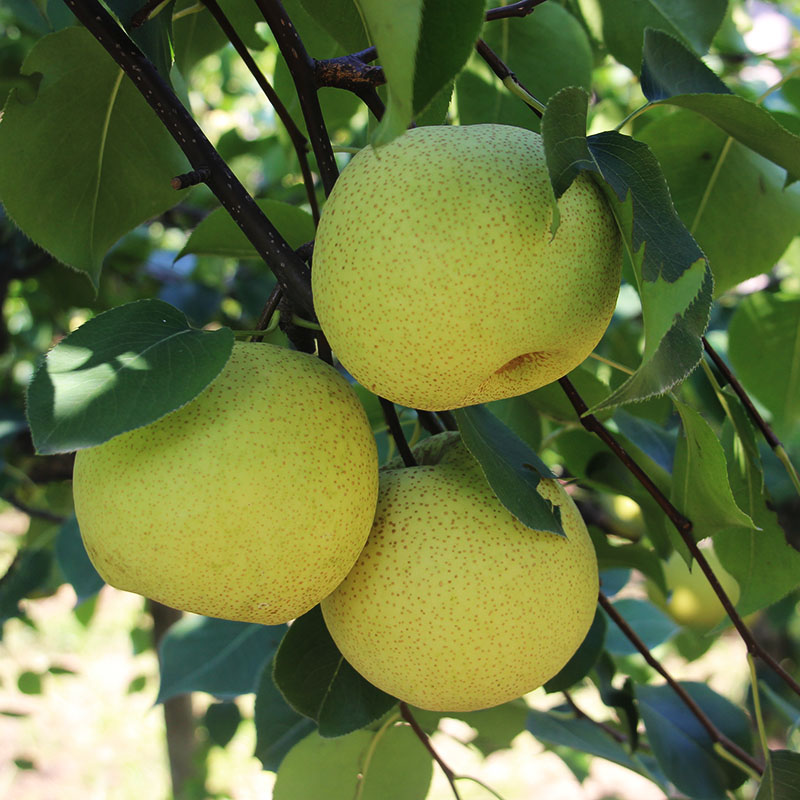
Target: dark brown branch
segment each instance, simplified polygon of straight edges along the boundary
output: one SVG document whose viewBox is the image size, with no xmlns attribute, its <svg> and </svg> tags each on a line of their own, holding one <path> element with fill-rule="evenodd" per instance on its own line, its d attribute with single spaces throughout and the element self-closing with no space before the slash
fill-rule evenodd
<svg viewBox="0 0 800 800">
<path fill-rule="evenodd" d="M 509 78 L 519 87 L 533 98 L 533 96 L 524 86 L 519 80 L 516 75 L 481 38 L 476 44 L 476 50 L 500 81 L 503 81 Z M 530 106 L 532 112 L 541 119 L 543 112 Z"/>
<path fill-rule="evenodd" d="M 366 63 L 359 58 L 357 53 L 329 59 L 315 60 L 315 80 L 317 88 L 326 87 L 332 87 L 344 89 L 357 93 L 361 88 L 373 88 L 385 84 L 386 80 L 383 68 L 379 66 Z"/>
<path fill-rule="evenodd" d="M 679 512 L 634 460 L 594 415 L 587 414 L 588 408 L 569 379 L 564 377 L 558 381 L 579 417 L 581 423 L 585 429 L 595 434 L 612 450 L 655 500 L 679 532 L 689 534 L 692 528 L 692 523 Z"/>
<path fill-rule="evenodd" d="M 311 316 L 313 311 L 310 283 L 310 269 L 298 257 L 271 223 L 211 144 L 195 121 L 151 63 L 97 0 L 64 0 L 65 3 L 130 78 L 180 147 L 194 169 L 209 168 L 210 174 L 206 183 L 275 274 L 279 284 L 300 310 Z"/>
<path fill-rule="evenodd" d="M 280 286 L 276 284 L 269 296 L 261 313 L 256 326 L 256 330 L 265 330 L 269 325 L 273 315 L 278 308 L 282 298 L 282 291 Z M 259 342 L 263 341 L 263 336 L 253 336 L 251 339 L 252 342 Z"/>
<path fill-rule="evenodd" d="M 294 81 L 301 109 L 312 146 L 326 196 L 330 193 L 338 176 L 338 170 L 326 126 L 322 114 L 317 93 L 314 59 L 309 56 L 293 24 L 279 0 L 255 0 L 260 10 L 271 30 Z"/>
<path fill-rule="evenodd" d="M 738 759 L 760 774 L 763 773 L 763 767 L 749 754 L 732 741 L 719 730 L 705 713 L 680 684 L 670 675 L 619 613 L 605 595 L 600 591 L 599 596 L 600 604 L 606 612 L 643 657 L 647 663 L 661 675 L 689 709 L 708 734 L 712 741 L 717 742 Z"/>
<path fill-rule="evenodd" d="M 148 0 L 131 16 L 130 25 L 133 29 L 139 27 L 149 20 L 152 14 L 164 0 Z"/>
<path fill-rule="evenodd" d="M 457 776 L 454 772 L 442 759 L 433 747 L 430 741 L 430 737 L 422 729 L 414 717 L 407 704 L 401 701 L 399 704 L 399 709 L 402 717 L 410 726 L 415 734 L 428 751 L 432 757 L 442 770 L 450 785 L 454 796 L 456 800 L 460 800 L 460 796 L 457 789 L 455 782 Z"/>
<path fill-rule="evenodd" d="M 202 0 L 203 4 L 207 7 L 268 100 L 287 131 L 297 156 L 307 195 L 315 224 L 319 223 L 319 207 L 314 189 L 314 182 L 307 156 L 308 148 L 308 141 L 293 119 L 273 88 L 260 69 L 247 47 L 230 22 L 216 0 Z"/>
<path fill-rule="evenodd" d="M 544 0 L 519 0 L 521 1 L 508 5 L 488 10 L 485 16 L 486 21 L 492 21 L 505 18 L 514 17 L 525 17 L 532 13 L 537 6 L 546 1 Z"/>
<path fill-rule="evenodd" d="M 432 435 L 435 435 L 446 431 L 444 425 L 438 417 L 432 412 L 420 410 L 416 410 L 418 420 L 422 428 Z"/>
<path fill-rule="evenodd" d="M 6 502 L 19 511 L 31 517 L 58 524 L 64 524 L 68 518 L 45 509 L 41 509 L 30 506 L 15 498 L 12 494 L 2 495 L 2 500 Z"/>
<path fill-rule="evenodd" d="M 578 415 L 583 427 L 596 434 L 614 452 L 660 506 L 676 529 L 703 573 L 708 580 L 735 628 L 746 645 L 748 652 L 764 661 L 796 694 L 800 695 L 800 683 L 791 676 L 753 636 L 741 618 L 704 555 L 697 545 L 692 534 L 692 523 L 679 512 L 597 418 L 586 413 L 588 409 L 585 403 L 569 380 L 565 376 L 559 382 Z"/>
<path fill-rule="evenodd" d="M 385 398 L 378 396 L 386 422 L 403 461 L 406 467 L 412 467 L 417 466 L 417 462 L 405 438 L 400 421 L 393 403 Z"/>
<path fill-rule="evenodd" d="M 568 691 L 563 691 L 564 698 L 575 714 L 577 718 L 587 720 L 605 732 L 609 736 L 619 743 L 627 743 L 629 737 L 607 724 L 594 719 L 582 710 L 576 703 Z"/>
<path fill-rule="evenodd" d="M 769 445 L 773 450 L 783 445 L 774 432 L 758 411 L 743 387 L 719 354 L 715 351 L 706 338 L 702 337 L 703 347 L 719 371 L 724 377 L 744 406 L 756 426 L 760 431 Z"/>
</svg>

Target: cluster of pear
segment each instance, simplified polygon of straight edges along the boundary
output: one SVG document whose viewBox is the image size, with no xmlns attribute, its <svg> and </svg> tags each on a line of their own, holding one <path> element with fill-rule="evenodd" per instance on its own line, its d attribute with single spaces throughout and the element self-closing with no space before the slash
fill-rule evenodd
<svg viewBox="0 0 800 800">
<path fill-rule="evenodd" d="M 566 537 L 527 528 L 502 506 L 456 432 L 429 438 L 416 448 L 417 467 L 390 465 L 379 471 L 375 441 L 364 411 L 348 380 L 315 357 L 266 344 L 236 344 L 223 372 L 193 401 L 156 422 L 77 453 L 74 478 L 75 509 L 88 554 L 107 582 L 181 609 L 230 619 L 272 624 L 290 621 L 320 603 L 330 633 L 348 661 L 373 684 L 404 701 L 434 711 L 462 711 L 490 707 L 532 691 L 559 671 L 581 643 L 594 615 L 598 586 L 597 562 L 587 530 L 572 500 L 556 480 L 541 479 L 537 491 L 559 509 Z M 342 366 L 369 390 L 414 409 L 444 410 L 520 394 L 557 379 L 580 363 L 596 345 L 610 320 L 619 286 L 621 241 L 603 194 L 589 178 L 580 176 L 558 203 L 558 226 L 540 138 L 529 131 L 496 125 L 415 129 L 377 151 L 368 146 L 346 167 L 324 209 L 314 253 L 313 288 L 319 321 Z"/>
</svg>

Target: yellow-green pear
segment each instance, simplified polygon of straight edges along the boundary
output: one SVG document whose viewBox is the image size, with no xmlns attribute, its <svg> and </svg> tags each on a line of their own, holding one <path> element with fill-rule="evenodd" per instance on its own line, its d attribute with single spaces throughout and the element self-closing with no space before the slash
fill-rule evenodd
<svg viewBox="0 0 800 800">
<path fill-rule="evenodd" d="M 342 584 L 322 602 L 323 615 L 333 639 L 352 666 L 377 687 L 417 707 L 437 711 L 471 711 L 501 704 L 539 687 L 561 669 L 579 647 L 593 620 L 598 596 L 598 571 L 595 553 L 585 525 L 573 501 L 556 480 L 541 479 L 538 492 L 559 507 L 566 537 L 527 528 L 499 503 L 480 468 L 457 437 L 444 443 L 443 452 L 416 450 L 421 466 L 382 471 L 376 520 L 363 552 Z"/>
<path fill-rule="evenodd" d="M 678 623 L 699 632 L 709 631 L 721 622 L 726 616 L 725 610 L 705 575 L 696 562 L 692 562 L 691 571 L 679 553 L 673 552 L 664 564 L 665 581 L 670 594 L 666 598 L 654 583 L 647 583 L 648 594 L 653 602 L 660 606 Z M 704 547 L 702 552 L 726 593 L 734 604 L 738 602 L 740 594 L 739 585 L 735 578 L 725 570 L 712 547 Z"/>
<path fill-rule="evenodd" d="M 267 344 L 237 343 L 221 374 L 193 401 L 151 424 L 77 453 L 74 471 L 75 510 L 87 552 L 102 577 L 113 586 L 135 592 L 175 608 L 226 619 L 275 624 L 291 620 L 313 607 L 346 576 L 367 539 L 376 506 L 378 483 L 377 451 L 367 418 L 352 388 L 334 369 L 312 356 Z"/>
<path fill-rule="evenodd" d="M 608 326 L 620 287 L 621 237 L 601 188 L 583 173 L 558 202 L 561 223 L 553 237 L 554 202 L 540 136 L 532 131 L 501 125 L 416 127 L 376 150 L 369 146 L 359 152 L 343 170 L 324 208 L 314 247 L 312 280 L 316 313 L 329 342 L 344 367 L 371 391 L 403 405 L 426 410 L 450 409 L 522 394 L 562 377 L 589 356 Z"/>
</svg>

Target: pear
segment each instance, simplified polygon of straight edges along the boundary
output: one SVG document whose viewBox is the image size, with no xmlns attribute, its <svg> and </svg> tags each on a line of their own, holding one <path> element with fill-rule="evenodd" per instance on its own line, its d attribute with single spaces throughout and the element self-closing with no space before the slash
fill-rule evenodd
<svg viewBox="0 0 800 800">
<path fill-rule="evenodd" d="M 556 480 L 541 479 L 537 491 L 559 508 L 566 537 L 527 528 L 499 503 L 479 466 L 455 434 L 427 439 L 419 467 L 382 470 L 376 519 L 366 545 L 349 575 L 322 603 L 324 619 L 334 641 L 350 664 L 376 687 L 419 708 L 442 712 L 471 711 L 501 704 L 539 687 L 564 667 L 586 635 L 595 613 L 599 587 L 596 556 L 587 529 L 573 501 Z"/>
<path fill-rule="evenodd" d="M 560 378 L 581 363 L 595 347 L 609 324 L 620 288 L 621 238 L 610 208 L 600 188 L 585 174 L 580 175 L 558 202 L 560 222 L 553 236 L 554 201 L 540 136 L 528 130 L 502 125 L 416 127 L 376 151 L 370 145 L 358 153 L 343 170 L 324 208 L 314 247 L 312 281 L 316 312 L 328 340 L 342 365 L 366 388 L 397 403 L 424 410 L 451 409 L 522 394 Z"/>
<path fill-rule="evenodd" d="M 350 385 L 334 369 L 312 356 L 267 344 L 237 343 L 221 374 L 193 401 L 151 424 L 77 453 L 74 470 L 74 507 L 85 546 L 93 564 L 108 583 L 183 610 L 225 619 L 274 624 L 289 621 L 313 607 L 347 575 L 369 535 L 377 500 L 378 466 L 375 442 L 363 408 Z"/>
</svg>

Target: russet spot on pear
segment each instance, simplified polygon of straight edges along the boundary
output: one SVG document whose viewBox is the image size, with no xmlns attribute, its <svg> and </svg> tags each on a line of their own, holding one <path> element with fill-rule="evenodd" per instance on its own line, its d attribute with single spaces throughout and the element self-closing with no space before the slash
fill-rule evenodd
<svg viewBox="0 0 800 800">
<path fill-rule="evenodd" d="M 267 344 L 237 343 L 223 371 L 196 399 L 154 423 L 116 437 L 99 446 L 78 451 L 74 471 L 74 500 L 81 534 L 92 562 L 108 583 L 183 610 L 226 619 L 275 624 L 291 620 L 313 607 L 343 579 L 356 559 L 368 535 L 375 510 L 378 486 L 376 445 L 365 414 L 353 390 L 335 370 L 312 356 Z"/>
<path fill-rule="evenodd" d="M 598 570 L 593 545 L 575 504 L 557 481 L 542 479 L 539 492 L 559 507 L 566 538 L 525 527 L 499 503 L 477 463 L 458 441 L 447 448 L 439 463 L 383 471 L 375 523 L 363 552 L 343 583 L 322 602 L 323 617 L 335 642 L 351 665 L 377 687 L 417 707 L 437 711 L 469 711 L 498 705 L 535 689 L 559 672 L 580 645 L 594 617 L 598 593 Z"/>
<path fill-rule="evenodd" d="M 582 362 L 598 343 L 610 321 L 620 287 L 622 240 L 603 192 L 588 175 L 580 175 L 559 201 L 560 225 L 552 237 L 553 203 L 541 138 L 534 132 L 506 125 L 416 127 L 377 151 L 369 146 L 358 153 L 342 172 L 324 208 L 315 244 L 312 277 L 316 312 L 330 344 L 343 366 L 371 391 L 403 405 L 426 410 L 450 409 L 521 394 L 558 379 Z"/>
</svg>

